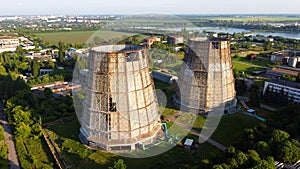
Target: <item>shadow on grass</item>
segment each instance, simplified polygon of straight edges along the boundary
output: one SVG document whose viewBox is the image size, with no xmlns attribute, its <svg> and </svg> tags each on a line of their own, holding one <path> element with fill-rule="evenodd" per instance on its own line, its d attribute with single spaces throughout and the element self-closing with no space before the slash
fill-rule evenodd
<svg viewBox="0 0 300 169">
<path fill-rule="evenodd" d="M 166 83 L 156 80 L 154 80 L 155 88 L 158 89 L 162 90 L 166 96 L 167 100 L 167 103 L 165 107 L 167 108 L 174 109 L 178 109 L 173 105 L 172 101 L 172 98 L 175 93 L 175 85 L 173 84 L 169 85 L 171 84 Z"/>
</svg>

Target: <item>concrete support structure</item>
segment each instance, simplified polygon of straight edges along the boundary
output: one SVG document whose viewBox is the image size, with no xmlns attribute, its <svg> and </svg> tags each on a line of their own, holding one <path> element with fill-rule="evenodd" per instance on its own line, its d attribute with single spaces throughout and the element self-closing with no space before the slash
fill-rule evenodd
<svg viewBox="0 0 300 169">
<path fill-rule="evenodd" d="M 173 98 L 173 102 L 184 110 L 201 114 L 207 113 L 213 109 L 222 105 L 224 105 L 226 110 L 231 111 L 235 109 L 236 105 L 233 70 L 230 53 L 230 41 L 226 38 L 202 38 L 191 38 L 188 42 L 188 47 L 184 58 L 184 62 L 181 67 L 181 70 L 178 82 L 178 87 L 176 93 Z"/>
<path fill-rule="evenodd" d="M 139 46 L 117 45 L 108 45 L 91 48 L 90 52 L 89 61 L 89 67 L 86 94 L 83 113 L 80 119 L 81 124 L 80 133 L 81 140 L 90 146 L 102 148 L 108 151 L 121 150 L 133 150 L 141 144 L 145 145 L 153 143 L 159 130 L 161 130 L 159 120 L 160 116 L 158 110 L 158 105 L 153 81 L 149 69 L 148 57 L 144 48 Z"/>
</svg>

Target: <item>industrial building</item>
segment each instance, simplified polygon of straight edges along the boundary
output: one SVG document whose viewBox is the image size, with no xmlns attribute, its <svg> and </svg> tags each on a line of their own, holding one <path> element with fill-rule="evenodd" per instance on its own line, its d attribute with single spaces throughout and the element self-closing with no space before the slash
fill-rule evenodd
<svg viewBox="0 0 300 169">
<path fill-rule="evenodd" d="M 77 89 L 81 88 L 81 85 L 75 84 L 76 83 L 63 82 L 59 81 L 57 82 L 50 83 L 48 84 L 40 85 L 32 87 L 31 86 L 31 91 L 32 91 L 34 95 L 43 94 L 44 94 L 44 89 L 47 88 L 52 89 L 50 90 L 54 93 L 52 95 L 55 97 L 70 95 L 72 95 L 72 92 Z"/>
<path fill-rule="evenodd" d="M 169 35 L 167 38 L 167 44 L 177 44 L 185 42 L 184 41 L 184 37 L 183 36 L 175 35 Z"/>
<path fill-rule="evenodd" d="M 100 148 L 108 151 L 123 150 L 134 150 L 142 145 L 145 146 L 154 142 L 158 133 L 161 129 L 160 120 L 160 115 L 158 109 L 158 104 L 153 81 L 150 73 L 148 59 L 145 49 L 141 46 L 119 45 L 105 45 L 91 48 L 89 59 L 88 73 L 86 83 L 84 106 L 82 115 L 79 119 L 81 123 L 80 134 L 80 139 L 86 144 L 93 147 Z"/>
<path fill-rule="evenodd" d="M 289 67 L 283 66 L 278 66 L 278 67 L 270 69 L 266 71 L 266 75 L 271 78 L 280 78 L 284 75 L 287 75 L 297 77 L 298 75 L 299 72 L 300 74 L 300 69 L 296 68 Z"/>
<path fill-rule="evenodd" d="M 189 39 L 187 50 L 184 57 L 184 61 L 182 65 L 177 88 L 176 93 L 173 97 L 173 101 L 176 106 L 188 111 L 200 114 L 205 114 L 218 107 L 222 109 L 222 105 L 225 106 L 225 111 L 234 111 L 236 104 L 235 93 L 236 95 L 234 84 L 235 82 L 233 74 L 233 67 L 231 62 L 230 49 L 230 41 L 226 38 L 216 38 L 198 37 Z"/>
<path fill-rule="evenodd" d="M 148 48 L 152 46 L 151 45 L 155 42 L 159 42 L 162 40 L 160 38 L 156 37 L 146 37 L 148 38 L 144 38 L 143 41 L 143 45 L 147 46 Z"/>
<path fill-rule="evenodd" d="M 152 71 L 152 74 L 151 72 L 153 79 L 163 82 L 171 84 L 175 83 L 178 79 L 178 77 L 173 75 L 168 74 L 161 72 L 156 71 Z"/>
<path fill-rule="evenodd" d="M 264 95 L 267 89 L 272 92 L 280 93 L 282 90 L 284 93 L 284 95 L 288 96 L 288 100 L 296 103 L 300 103 L 300 83 L 292 82 L 284 80 L 276 79 L 272 79 L 270 80 L 265 82 L 263 92 Z"/>
<path fill-rule="evenodd" d="M 274 62 L 278 61 L 284 63 L 282 64 L 287 65 L 291 67 L 295 67 L 294 68 L 298 66 L 299 64 L 300 66 L 300 51 L 296 51 L 286 50 L 285 51 L 281 51 L 272 53 L 270 60 L 273 62 Z"/>
</svg>

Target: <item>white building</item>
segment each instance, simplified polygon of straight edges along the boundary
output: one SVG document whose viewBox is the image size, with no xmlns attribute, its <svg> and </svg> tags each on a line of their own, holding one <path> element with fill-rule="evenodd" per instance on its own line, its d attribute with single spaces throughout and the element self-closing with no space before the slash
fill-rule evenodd
<svg viewBox="0 0 300 169">
<path fill-rule="evenodd" d="M 270 58 L 271 61 L 274 62 L 280 61 L 281 62 L 291 67 L 295 67 L 294 68 L 300 63 L 300 51 L 294 51 L 284 50 L 286 51 L 281 51 L 272 53 L 271 57 Z"/>
<path fill-rule="evenodd" d="M 16 48 L 20 45 L 18 37 L 13 36 L 9 36 L 5 35 L 7 36 L 0 36 L 0 47 L 1 51 L 15 51 Z M 10 50 L 7 50 L 8 49 Z"/>
<path fill-rule="evenodd" d="M 271 81 L 266 81 L 264 85 L 263 95 L 264 94 L 268 88 L 270 91 L 279 93 L 283 90 L 286 95 L 287 93 L 289 100 L 290 100 L 297 103 L 300 103 L 300 83 L 292 82 L 287 81 L 283 80 L 272 79 Z"/>
</svg>

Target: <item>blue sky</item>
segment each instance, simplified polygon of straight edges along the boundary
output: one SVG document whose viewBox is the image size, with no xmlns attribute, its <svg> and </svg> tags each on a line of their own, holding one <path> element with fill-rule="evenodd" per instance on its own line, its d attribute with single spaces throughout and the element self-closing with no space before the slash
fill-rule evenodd
<svg viewBox="0 0 300 169">
<path fill-rule="evenodd" d="M 284 14 L 288 13 L 293 14 L 300 14 L 300 0 L 25 0 L 27 1 L 19 0 L 9 0 L 4 2 L 0 2 L 1 9 L 0 11 L 0 15 L 27 15 L 66 14 L 138 14 L 149 13 L 172 14 Z"/>
</svg>

